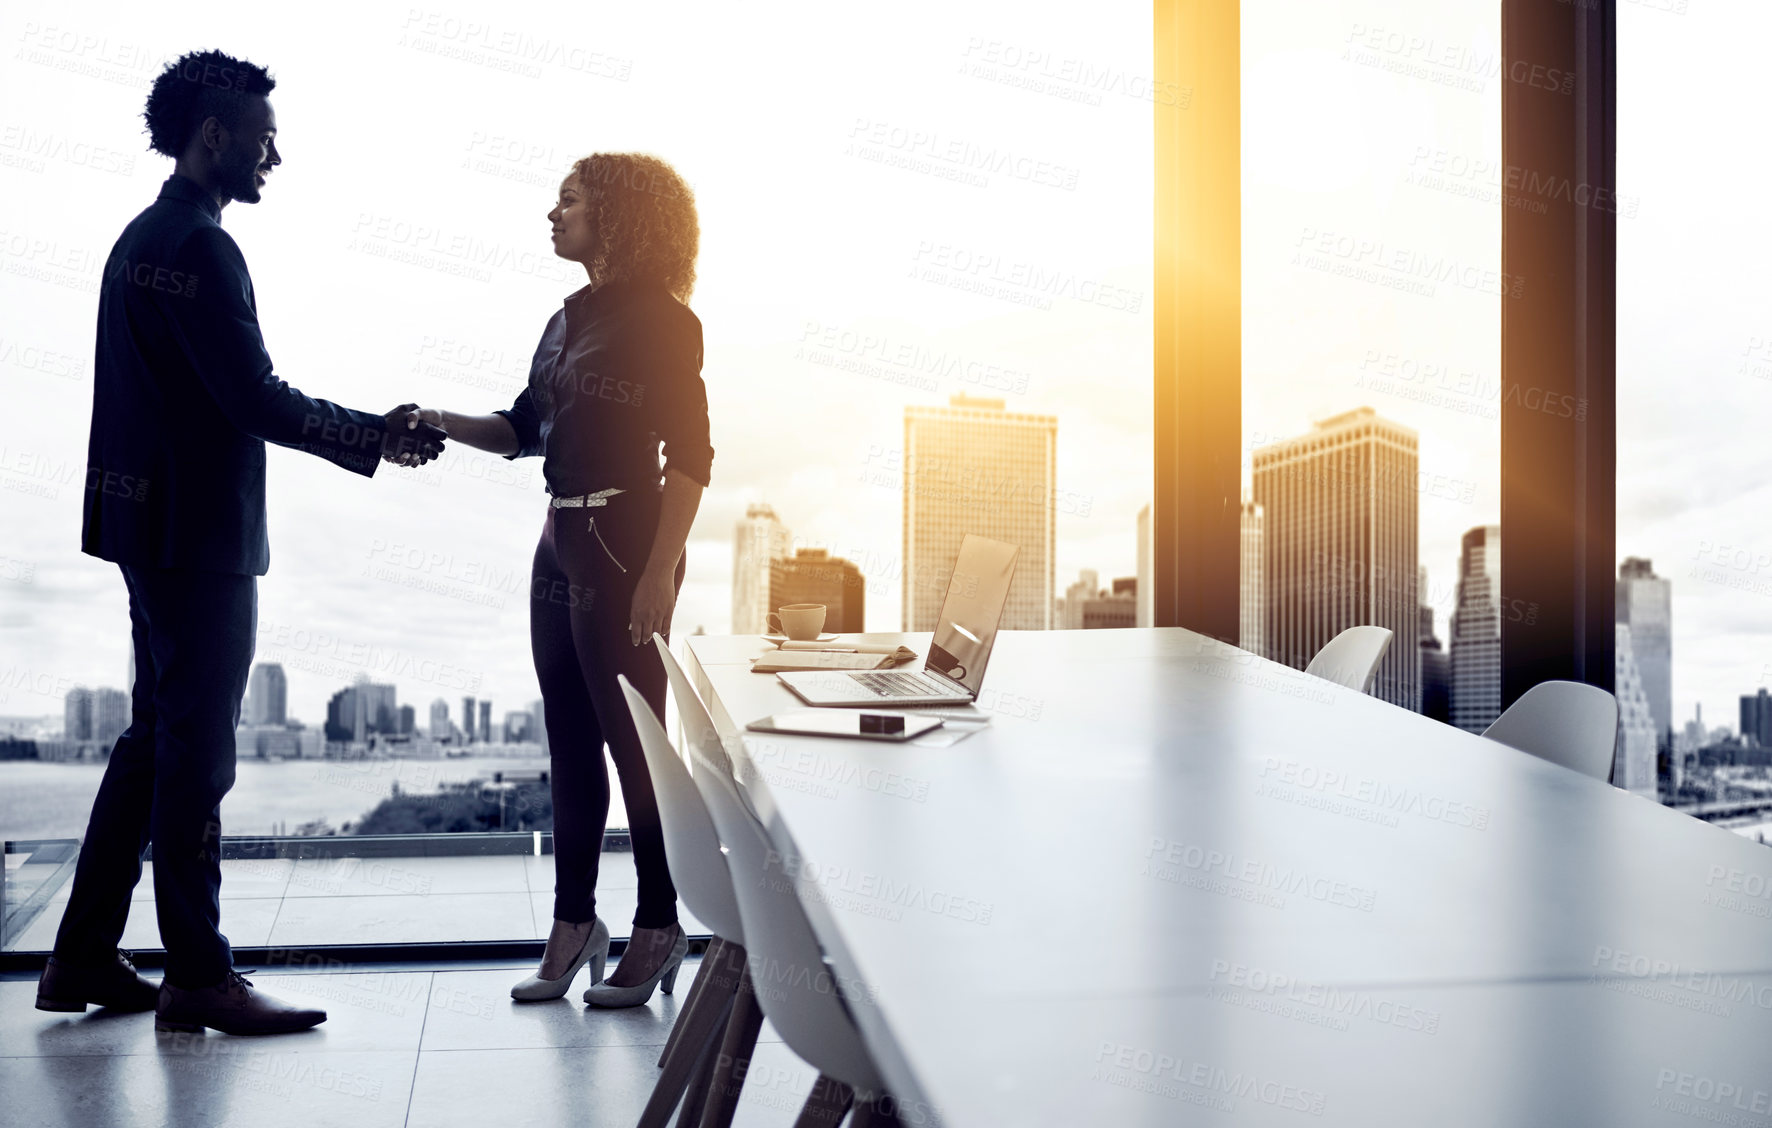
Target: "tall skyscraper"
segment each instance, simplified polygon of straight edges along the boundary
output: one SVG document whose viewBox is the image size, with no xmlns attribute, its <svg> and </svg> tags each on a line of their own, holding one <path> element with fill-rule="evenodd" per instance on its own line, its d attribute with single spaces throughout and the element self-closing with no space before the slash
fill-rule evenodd
<svg viewBox="0 0 1772 1128">
<path fill-rule="evenodd" d="M 1480 733 L 1499 716 L 1501 709 L 1501 650 L 1500 526 L 1496 525 L 1474 527 L 1463 535 L 1456 610 L 1450 626 L 1451 702 L 1452 723 L 1463 730 Z"/>
<path fill-rule="evenodd" d="M 1017 545 L 1020 549 L 1001 624 L 1004 629 L 1052 629 L 1055 597 L 1055 524 L 1058 510 L 1088 515 L 1090 500 L 1055 488 L 1057 418 L 1050 416 L 1005 411 L 1002 399 L 973 398 L 962 394 L 953 396 L 948 407 L 907 406 L 902 469 L 903 509 L 903 630 L 933 630 L 965 534 L 976 534 Z"/>
<path fill-rule="evenodd" d="M 1627 557 L 1620 566 L 1616 590 L 1616 622 L 1629 625 L 1633 651 L 1653 720 L 1658 749 L 1671 748 L 1673 725 L 1671 694 L 1671 582 L 1655 575 L 1649 558 Z"/>
<path fill-rule="evenodd" d="M 482 741 L 492 741 L 495 736 L 492 726 L 492 703 L 486 699 L 482 699 L 479 703 L 479 716 L 477 730 Z"/>
<path fill-rule="evenodd" d="M 1154 612 L 1154 546 L 1151 505 L 1147 503 L 1138 513 L 1137 520 L 1136 627 L 1155 627 Z"/>
<path fill-rule="evenodd" d="M 732 634 L 761 634 L 767 631 L 766 615 L 781 604 L 771 602 L 772 563 L 790 554 L 791 540 L 789 531 L 777 518 L 771 506 L 754 502 L 747 506 L 745 517 L 736 524 L 734 535 L 734 565 L 732 595 Z"/>
<path fill-rule="evenodd" d="M 541 746 L 544 752 L 548 751 L 550 746 L 545 719 L 543 699 L 538 698 L 532 703 L 531 712 L 533 718 L 534 738 Z"/>
<path fill-rule="evenodd" d="M 401 719 L 396 700 L 396 686 L 389 684 L 370 683 L 365 675 L 360 675 L 357 681 L 332 696 L 328 703 L 326 726 L 326 739 L 343 742 L 365 743 L 371 733 L 392 734 L 400 732 Z"/>
<path fill-rule="evenodd" d="M 93 690 L 83 687 L 74 687 L 67 692 L 64 701 L 64 739 L 68 741 L 83 741 L 92 739 L 93 725 Z"/>
<path fill-rule="evenodd" d="M 837 633 L 858 633 L 865 630 L 865 582 L 859 568 L 849 561 L 831 555 L 824 548 L 801 548 L 791 557 L 777 558 L 770 563 L 767 606 L 771 609 L 794 603 L 820 603 L 827 607 L 825 631 Z"/>
<path fill-rule="evenodd" d="M 1263 541 L 1264 507 L 1246 499 L 1241 506 L 1240 527 L 1239 627 L 1239 644 L 1244 650 L 1265 655 L 1267 646 L 1264 607 L 1267 594 L 1264 580 Z"/>
<path fill-rule="evenodd" d="M 1612 781 L 1615 786 L 1653 800 L 1657 799 L 1657 767 L 1655 722 L 1634 654 L 1633 628 L 1620 621 L 1616 626 L 1615 655 L 1615 696 L 1620 709 Z"/>
<path fill-rule="evenodd" d="M 359 734 L 360 704 L 357 689 L 353 686 L 339 690 L 329 698 L 324 728 L 327 741 L 348 742 L 363 739 Z"/>
<path fill-rule="evenodd" d="M 287 680 L 281 664 L 262 663 L 254 666 L 250 677 L 247 695 L 247 722 L 253 726 L 285 724 L 287 707 Z"/>
<path fill-rule="evenodd" d="M 462 719 L 461 724 L 463 743 L 474 743 L 476 738 L 476 717 L 475 698 L 471 696 L 464 696 L 462 700 Z"/>
<path fill-rule="evenodd" d="M 1765 688 L 1760 688 L 1755 695 L 1743 695 L 1740 699 L 1740 733 L 1744 741 L 1750 739 L 1762 747 L 1772 747 L 1772 697 Z"/>
<path fill-rule="evenodd" d="M 448 705 L 445 699 L 439 698 L 433 701 L 430 707 L 429 720 L 429 734 L 432 740 L 437 741 L 448 740 L 452 734 L 449 716 Z"/>
<path fill-rule="evenodd" d="M 131 700 L 129 694 L 114 688 L 99 688 L 93 692 L 91 740 L 110 745 L 128 728 L 131 718 Z"/>
<path fill-rule="evenodd" d="M 1427 568 L 1423 566 L 1419 569 L 1417 589 L 1420 600 L 1418 632 L 1421 676 L 1421 699 L 1419 711 L 1431 719 L 1449 723 L 1451 719 L 1450 704 L 1450 658 L 1436 634 L 1434 607 L 1425 599 L 1429 589 Z"/>
<path fill-rule="evenodd" d="M 363 676 L 356 685 L 360 695 L 363 723 L 365 728 L 379 733 L 390 734 L 401 732 L 396 686 L 391 684 L 371 683 Z"/>
<path fill-rule="evenodd" d="M 1098 597 L 1100 589 L 1098 572 L 1091 569 L 1080 570 L 1078 581 L 1068 586 L 1065 594 L 1055 610 L 1054 628 L 1068 630 L 1083 629 L 1083 613 L 1085 603 Z"/>
<path fill-rule="evenodd" d="M 1319 421 L 1308 434 L 1262 447 L 1253 454 L 1254 503 L 1262 508 L 1266 655 L 1301 670 L 1323 645 L 1349 626 L 1374 625 L 1392 630 L 1394 637 L 1377 671 L 1373 695 L 1412 711 L 1419 704 L 1416 591 L 1418 555 L 1418 441 L 1416 432 L 1380 417 L 1367 406 Z"/>
</svg>

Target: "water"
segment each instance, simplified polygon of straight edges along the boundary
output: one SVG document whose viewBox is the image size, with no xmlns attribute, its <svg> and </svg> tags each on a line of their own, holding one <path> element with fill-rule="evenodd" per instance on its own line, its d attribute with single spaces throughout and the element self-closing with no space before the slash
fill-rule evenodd
<svg viewBox="0 0 1772 1128">
<path fill-rule="evenodd" d="M 363 817 L 398 784 L 403 793 L 433 793 L 441 783 L 490 779 L 495 771 L 530 773 L 549 768 L 547 757 L 469 757 L 455 759 L 351 761 L 297 760 L 274 763 L 254 759 L 239 761 L 235 785 L 221 805 L 224 833 L 229 836 L 292 833 L 299 824 L 322 818 L 335 829 Z M 0 761 L 0 839 L 77 838 L 84 834 L 93 799 L 105 766 L 100 764 Z M 612 799 L 608 826 L 623 827 L 627 820 L 611 766 Z"/>
</svg>

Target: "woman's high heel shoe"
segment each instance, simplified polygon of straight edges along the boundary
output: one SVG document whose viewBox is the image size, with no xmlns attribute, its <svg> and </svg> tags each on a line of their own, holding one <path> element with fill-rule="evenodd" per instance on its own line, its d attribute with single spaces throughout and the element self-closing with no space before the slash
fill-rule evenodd
<svg viewBox="0 0 1772 1128">
<path fill-rule="evenodd" d="M 649 1001 L 656 986 L 661 986 L 665 994 L 672 994 L 680 967 L 687 953 L 688 943 L 686 933 L 679 927 L 679 934 L 668 957 L 654 974 L 641 984 L 629 987 L 617 987 L 601 982 L 595 983 L 583 993 L 584 1003 L 601 1008 L 622 1008 L 640 1006 Z"/>
<path fill-rule="evenodd" d="M 543 979 L 537 972 L 511 988 L 511 996 L 518 1001 L 537 1001 L 561 998 L 566 994 L 579 971 L 588 963 L 592 965 L 592 984 L 602 982 L 611 939 L 609 929 L 600 918 L 594 918 L 594 925 L 583 947 L 567 971 L 557 979 Z"/>
</svg>

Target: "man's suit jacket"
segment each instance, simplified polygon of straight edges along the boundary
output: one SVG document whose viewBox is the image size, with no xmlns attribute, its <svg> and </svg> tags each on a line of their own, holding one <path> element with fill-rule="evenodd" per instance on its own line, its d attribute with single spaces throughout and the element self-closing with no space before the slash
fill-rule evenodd
<svg viewBox="0 0 1772 1128">
<path fill-rule="evenodd" d="M 82 544 L 87 554 L 124 564 L 263 576 L 270 565 L 265 506 L 265 442 L 313 453 L 366 477 L 378 467 L 385 418 L 306 396 L 275 376 L 259 330 L 252 282 L 236 242 L 221 228 L 218 202 L 194 182 L 176 173 L 167 179 L 156 201 L 128 224 L 106 262 L 100 294 Z"/>
</svg>

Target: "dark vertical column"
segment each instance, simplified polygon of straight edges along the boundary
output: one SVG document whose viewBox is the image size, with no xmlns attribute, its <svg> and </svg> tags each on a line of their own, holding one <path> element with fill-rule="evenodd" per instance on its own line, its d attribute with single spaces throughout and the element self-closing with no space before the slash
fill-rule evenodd
<svg viewBox="0 0 1772 1128">
<path fill-rule="evenodd" d="M 1155 191 L 1154 364 L 1155 481 L 1152 517 L 1155 624 L 1182 626 L 1234 643 L 1238 638 L 1241 450 L 1240 61 L 1238 0 L 1155 0 Z"/>
<path fill-rule="evenodd" d="M 1549 0 L 1502 0 L 1502 140 L 1504 164 L 1501 455 L 1502 707 L 1540 681 L 1566 678 L 1612 690 L 1614 679 L 1615 399 L 1615 0 L 1555 4 Z"/>
</svg>

